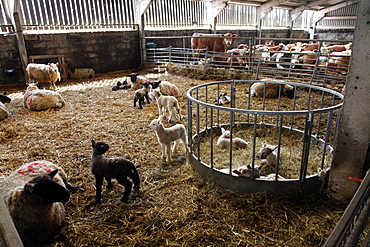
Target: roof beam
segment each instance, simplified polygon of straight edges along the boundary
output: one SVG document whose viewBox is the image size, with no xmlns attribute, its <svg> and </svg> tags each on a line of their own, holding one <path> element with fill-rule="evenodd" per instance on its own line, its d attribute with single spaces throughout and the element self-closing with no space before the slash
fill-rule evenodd
<svg viewBox="0 0 370 247">
<path fill-rule="evenodd" d="M 293 21 L 297 19 L 302 13 L 304 10 L 308 10 L 312 9 L 313 6 L 315 6 L 323 4 L 327 2 L 327 0 L 318 0 L 307 3 L 307 2 L 291 10 L 290 13 L 292 20 Z"/>
<path fill-rule="evenodd" d="M 287 1 L 285 0 L 271 0 L 261 5 L 257 8 L 259 15 L 259 19 L 263 19 L 272 9 L 273 7 L 278 6 L 282 3 Z"/>
<path fill-rule="evenodd" d="M 360 1 L 358 0 L 349 0 L 344 2 L 343 2 L 339 4 L 326 8 L 319 10 L 319 12 L 324 13 L 324 14 L 331 11 L 344 7 L 348 6 L 349 5 L 353 5 L 351 4 L 357 3 Z"/>
</svg>

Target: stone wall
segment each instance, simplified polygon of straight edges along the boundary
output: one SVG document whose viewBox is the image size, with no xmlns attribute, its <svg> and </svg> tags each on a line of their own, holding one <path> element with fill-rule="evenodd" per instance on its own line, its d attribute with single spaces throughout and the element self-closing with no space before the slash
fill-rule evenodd
<svg viewBox="0 0 370 247">
<path fill-rule="evenodd" d="M 65 55 L 65 60 L 69 67 L 81 67 L 92 68 L 98 73 L 104 73 L 109 71 L 113 71 L 139 68 L 141 61 L 139 39 L 138 31 L 127 31 L 123 32 L 99 32 L 48 34 L 24 35 L 28 56 L 37 55 Z M 0 84 L 24 84 L 25 82 L 22 68 L 21 67 L 17 45 L 15 36 L 0 36 L 0 47 L 1 51 L 0 58 L 1 65 L 0 80 Z M 4 68 L 14 68 L 16 72 L 15 76 L 8 76 L 3 72 Z M 35 60 L 35 62 L 40 63 L 57 62 L 57 60 L 50 59 L 46 60 Z"/>
</svg>

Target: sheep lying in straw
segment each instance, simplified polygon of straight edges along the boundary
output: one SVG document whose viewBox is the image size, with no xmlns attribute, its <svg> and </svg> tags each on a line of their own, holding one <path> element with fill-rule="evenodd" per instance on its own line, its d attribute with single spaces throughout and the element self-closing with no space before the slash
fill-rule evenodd
<svg viewBox="0 0 370 247">
<path fill-rule="evenodd" d="M 247 165 L 245 166 L 241 166 L 234 170 L 232 171 L 236 174 L 240 176 L 248 177 L 252 177 L 252 173 L 253 169 L 251 165 Z M 254 176 L 255 178 L 259 178 L 261 175 L 261 171 L 264 165 L 265 164 L 261 164 L 260 166 L 254 168 Z"/>
<path fill-rule="evenodd" d="M 60 73 L 58 69 L 58 64 L 60 63 L 53 64 L 55 63 L 43 64 L 39 64 L 31 63 L 27 65 L 26 70 L 28 77 L 29 81 L 31 82 L 46 83 L 50 83 L 55 90 L 56 87 L 55 82 L 60 80 Z"/>
<path fill-rule="evenodd" d="M 262 160 L 260 161 L 267 164 L 265 165 L 273 166 L 277 165 L 277 150 L 278 146 L 267 145 L 264 141 L 263 146 L 255 155 L 255 158 Z"/>
<path fill-rule="evenodd" d="M 131 178 L 134 184 L 134 189 L 138 190 L 140 187 L 140 180 L 138 172 L 134 164 L 130 161 L 124 158 L 107 158 L 102 155 L 107 152 L 109 148 L 109 145 L 103 142 L 96 142 L 93 140 L 91 140 L 93 149 L 92 156 L 92 173 L 94 174 L 96 181 L 96 190 L 95 203 L 101 203 L 101 190 L 104 177 L 107 182 L 107 189 L 112 189 L 113 185 L 110 179 L 115 178 L 118 182 L 118 183 L 124 186 L 125 190 L 121 199 L 121 202 L 127 202 L 132 189 L 132 184 L 127 178 Z"/>
<path fill-rule="evenodd" d="M 142 105 L 145 103 L 145 99 L 146 99 L 148 104 L 150 103 L 149 101 L 149 97 L 148 95 L 150 91 L 151 87 L 151 82 L 140 82 L 140 83 L 143 87 L 143 88 L 136 90 L 134 96 L 134 107 L 136 107 L 136 104 L 138 101 L 139 105 L 139 109 L 142 109 Z"/>
<path fill-rule="evenodd" d="M 36 84 L 32 83 L 28 85 L 28 86 L 23 98 L 23 103 L 24 107 L 30 109 L 28 110 L 39 111 L 46 110 L 52 108 L 61 108 L 65 105 L 65 101 L 64 100 L 60 94 L 56 92 L 51 90 L 39 89 Z"/>
<path fill-rule="evenodd" d="M 230 148 L 230 131 L 226 130 L 223 128 L 221 128 L 222 133 L 217 142 L 217 147 L 221 149 L 225 149 Z M 246 141 L 240 138 L 234 137 L 232 140 L 232 148 L 235 149 L 242 148 L 246 148 L 249 143 L 249 142 Z"/>
<path fill-rule="evenodd" d="M 126 76 L 130 78 L 129 79 L 128 82 L 132 84 L 131 87 L 132 90 L 137 90 L 141 88 L 141 84 L 139 83 L 144 82 L 150 81 L 145 77 L 143 76 L 138 75 L 140 74 L 133 73 Z"/>
<path fill-rule="evenodd" d="M 290 98 L 294 98 L 295 96 L 296 91 L 295 87 L 292 86 L 287 84 L 267 83 L 261 82 L 257 82 L 252 84 L 250 94 L 253 97 L 262 97 L 265 95 L 266 98 L 276 98 L 279 96 L 279 92 L 281 89 L 280 95 L 283 96 L 287 96 Z M 279 80 L 264 79 L 260 81 L 276 81 L 283 82 L 285 81 Z"/>
<path fill-rule="evenodd" d="M 154 89 L 150 94 L 155 98 L 158 106 L 159 114 L 160 116 L 165 117 L 166 112 L 166 108 L 168 110 L 169 114 L 168 122 L 171 122 L 174 114 L 174 108 L 175 108 L 178 114 L 178 118 L 181 122 L 182 115 L 181 117 L 181 110 L 179 106 L 179 104 L 177 100 L 174 96 L 164 96 L 159 89 Z"/>
<path fill-rule="evenodd" d="M 162 149 L 162 158 L 166 158 L 167 162 L 171 161 L 171 145 L 174 141 L 174 145 L 172 149 L 172 153 L 176 151 L 180 142 L 180 140 L 184 143 L 186 156 L 188 154 L 187 141 L 187 136 L 185 126 L 182 124 L 177 124 L 171 127 L 167 128 L 164 127 L 161 121 L 162 117 L 158 119 L 152 120 L 148 127 L 156 132 L 156 134 L 158 141 L 161 145 Z"/>
<path fill-rule="evenodd" d="M 43 160 L 25 164 L 8 176 L 0 185 L 0 193 L 4 198 L 10 214 L 18 232 L 25 246 L 34 246 L 47 245 L 51 244 L 63 221 L 65 216 L 65 210 L 64 205 L 70 198 L 70 193 L 79 190 L 83 190 L 79 187 L 70 185 L 66 180 L 66 175 L 63 169 L 48 161 Z"/>
</svg>

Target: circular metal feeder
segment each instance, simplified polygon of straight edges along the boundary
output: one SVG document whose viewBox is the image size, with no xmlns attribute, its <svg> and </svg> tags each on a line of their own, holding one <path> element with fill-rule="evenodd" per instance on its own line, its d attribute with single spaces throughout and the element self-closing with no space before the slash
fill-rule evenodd
<svg viewBox="0 0 370 247">
<path fill-rule="evenodd" d="M 190 149 L 189 160 L 190 165 L 204 178 L 222 187 L 240 193 L 250 193 L 262 190 L 275 195 L 301 197 L 318 191 L 323 185 L 323 177 L 318 175 L 317 170 L 321 169 L 328 172 L 330 168 L 324 166 L 331 163 L 331 157 L 327 154 L 332 152 L 339 121 L 339 112 L 342 105 L 343 95 L 330 89 L 298 83 L 275 81 L 256 81 L 230 81 L 212 82 L 194 87 L 187 91 L 188 105 L 188 137 Z M 281 164 L 286 160 L 280 161 L 280 150 L 283 139 L 283 133 L 290 132 L 296 137 L 299 142 L 298 153 L 300 162 L 295 178 L 273 179 L 262 177 L 258 178 L 252 177 L 244 177 L 233 173 L 236 163 L 234 159 L 236 151 L 232 149 L 228 149 L 228 169 L 219 169 L 215 167 L 215 157 L 220 155 L 220 149 L 214 144 L 218 137 L 217 128 L 224 127 L 230 130 L 232 140 L 234 132 L 242 127 L 252 129 L 250 139 L 251 143 L 248 147 L 253 154 L 257 152 L 258 140 L 263 139 L 256 134 L 261 126 L 277 130 L 274 141 L 278 146 L 278 163 L 275 168 L 275 178 L 281 173 Z M 273 99 L 261 98 L 254 98 L 244 92 L 250 90 L 251 85 L 256 82 L 271 83 L 280 85 L 278 98 Z M 230 105 L 219 106 L 215 104 L 213 97 L 225 92 L 231 97 Z M 293 99 L 289 99 L 281 93 L 284 84 L 292 85 L 297 90 Z M 319 161 L 314 164 L 310 164 L 310 150 L 314 147 L 319 150 Z M 255 169 L 256 157 L 252 155 L 244 161 Z M 316 173 L 307 173 L 308 169 L 315 169 Z"/>
</svg>

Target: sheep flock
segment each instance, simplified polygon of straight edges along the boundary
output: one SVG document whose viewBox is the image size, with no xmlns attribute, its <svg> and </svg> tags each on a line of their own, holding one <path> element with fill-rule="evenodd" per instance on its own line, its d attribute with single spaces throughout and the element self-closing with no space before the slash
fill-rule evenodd
<svg viewBox="0 0 370 247">
<path fill-rule="evenodd" d="M 147 128 L 151 121 L 158 118 L 158 108 L 155 102 L 143 105 L 143 109 L 133 108 L 134 90 L 111 90 L 118 80 L 123 82 L 132 71 L 118 71 L 95 76 L 91 79 L 62 82 L 57 84 L 57 90 L 66 102 L 62 108 L 54 108 L 44 111 L 31 111 L 23 107 L 23 97 L 26 87 L 8 89 L 2 88 L 12 100 L 6 107 L 14 114 L 3 120 L 0 127 L 0 143 L 2 150 L 0 157 L 1 181 L 22 165 L 37 160 L 49 160 L 61 167 L 67 174 L 70 182 L 83 188 L 85 192 L 73 194 L 65 206 L 65 221 L 52 246 L 154 246 L 176 245 L 193 246 L 205 245 L 218 246 L 318 246 L 322 245 L 335 226 L 346 206 L 326 198 L 317 198 L 302 200 L 294 200 L 283 198 L 276 198 L 263 192 L 248 194 L 237 194 L 218 187 L 204 180 L 190 167 L 182 150 L 173 154 L 171 163 L 161 158 L 161 148 L 154 132 Z M 140 189 L 130 203 L 120 202 L 123 189 L 117 182 L 112 191 L 102 188 L 103 203 L 95 204 L 95 178 L 91 171 L 91 140 L 105 141 L 111 146 L 108 157 L 121 157 L 134 162 L 140 175 Z M 177 98 L 181 112 L 187 113 L 187 102 L 185 93 L 190 87 L 206 83 L 203 81 L 170 74 L 156 74 L 149 70 L 137 72 L 153 81 L 172 81 L 183 94 Z M 181 120 L 174 118 L 172 123 L 162 122 L 167 127 L 183 123 L 187 129 L 187 115 L 184 114 Z"/>
</svg>

